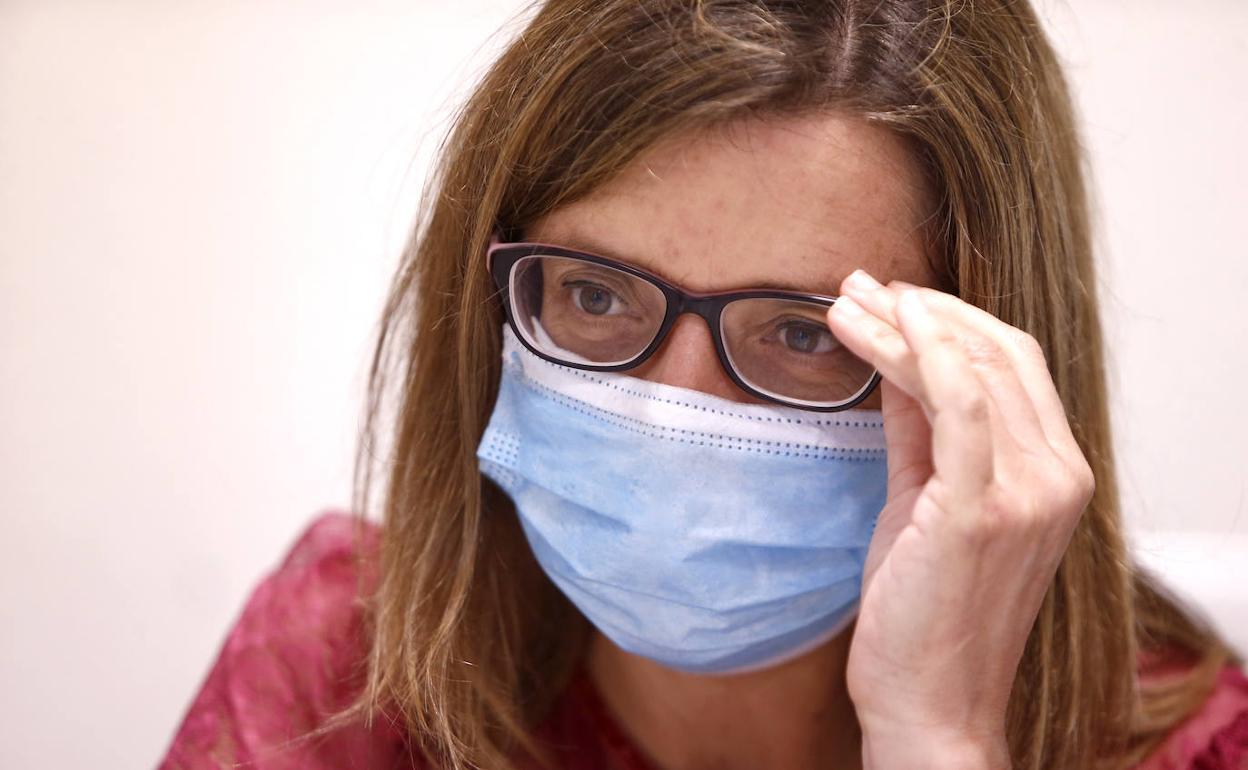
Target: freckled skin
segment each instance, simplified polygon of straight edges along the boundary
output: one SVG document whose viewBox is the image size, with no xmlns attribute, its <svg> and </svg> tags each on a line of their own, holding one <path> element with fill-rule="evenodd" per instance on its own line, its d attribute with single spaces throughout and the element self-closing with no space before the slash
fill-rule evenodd
<svg viewBox="0 0 1248 770">
<path fill-rule="evenodd" d="M 919 285 L 935 285 L 919 228 L 932 208 L 904 143 L 886 130 L 844 115 L 826 113 L 817 116 L 736 123 L 722 129 L 668 137 L 591 195 L 551 213 L 526 227 L 525 240 L 567 245 L 630 262 L 695 292 L 753 288 L 762 282 L 780 282 L 794 289 L 836 295 L 843 277 L 862 267 L 882 281 L 900 279 Z M 715 677 L 678 673 L 621 650 L 597 633 L 590 649 L 590 670 L 623 726 L 659 766 L 672 770 L 759 768 L 861 768 L 861 737 L 844 678 L 852 628 L 817 649 L 782 665 L 746 674 Z M 762 402 L 740 390 L 720 367 L 707 325 L 693 315 L 681 317 L 656 355 L 629 374 L 745 402 Z M 879 387 L 858 407 L 881 409 Z"/>
<path fill-rule="evenodd" d="M 827 113 L 811 117 L 742 121 L 720 128 L 672 136 L 644 153 L 615 178 L 585 198 L 552 212 L 526 227 L 526 239 L 583 248 L 641 266 L 695 292 L 752 288 L 763 282 L 781 282 L 795 289 L 835 295 L 842 278 L 860 266 L 884 282 L 897 278 L 923 286 L 937 283 L 925 255 L 920 225 L 932 209 L 918 169 L 901 139 L 882 128 L 848 116 Z M 764 403 L 736 387 L 716 360 L 709 328 L 698 318 L 686 315 L 677 321 L 662 349 L 630 374 L 746 402 Z M 878 387 L 859 408 L 881 408 Z"/>
</svg>

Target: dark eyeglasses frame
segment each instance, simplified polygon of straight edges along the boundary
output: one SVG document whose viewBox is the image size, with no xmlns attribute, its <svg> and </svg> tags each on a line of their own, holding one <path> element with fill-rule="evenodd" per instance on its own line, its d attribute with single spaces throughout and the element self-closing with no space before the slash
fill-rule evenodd
<svg viewBox="0 0 1248 770">
<path fill-rule="evenodd" d="M 658 350 L 681 314 L 690 313 L 700 316 L 708 325 L 721 366 L 736 385 L 748 393 L 769 401 L 809 411 L 834 412 L 852 408 L 871 394 L 882 378 L 878 370 L 873 370 L 871 378 L 856 397 L 842 404 L 819 406 L 786 399 L 761 391 L 745 382 L 732 365 L 723 341 L 720 326 L 723 308 L 734 300 L 758 298 L 798 300 L 829 307 L 836 302 L 835 296 L 778 290 L 735 290 L 707 293 L 690 292 L 650 272 L 607 257 L 553 244 L 524 241 L 502 241 L 500 231 L 495 230 L 487 249 L 486 260 L 487 268 L 502 299 L 506 320 L 521 343 L 534 354 L 550 362 L 583 370 L 619 372 L 637 368 Z M 513 316 L 510 292 L 510 280 L 513 267 L 520 259 L 538 254 L 571 258 L 602 265 L 630 274 L 654 285 L 661 290 L 666 299 L 665 316 L 651 343 L 637 356 L 622 364 L 596 365 L 572 362 L 554 357 L 532 346 Z"/>
</svg>

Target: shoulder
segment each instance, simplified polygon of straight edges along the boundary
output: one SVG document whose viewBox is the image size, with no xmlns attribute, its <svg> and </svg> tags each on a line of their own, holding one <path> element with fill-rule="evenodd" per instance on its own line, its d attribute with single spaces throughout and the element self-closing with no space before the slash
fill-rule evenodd
<svg viewBox="0 0 1248 770">
<path fill-rule="evenodd" d="M 362 687 L 367 648 L 361 588 L 368 590 L 375 578 L 373 556 L 381 533 L 377 525 L 339 510 L 319 512 L 297 537 L 276 568 L 258 582 L 226 636 L 216 659 L 186 713 L 160 768 L 216 768 L 246 762 L 257 768 L 402 767 L 397 758 L 406 755 L 402 732 L 378 719 L 371 728 L 353 726 L 310 741 L 285 742 L 319 725 L 326 716 L 348 705 Z"/>
<path fill-rule="evenodd" d="M 1243 670 L 1233 665 L 1225 665 L 1218 675 L 1213 690 L 1198 709 L 1169 733 L 1161 745 L 1135 770 L 1248 770 L 1248 678 Z M 1150 677 L 1148 672 L 1142 672 L 1141 679 L 1145 683 Z"/>
</svg>

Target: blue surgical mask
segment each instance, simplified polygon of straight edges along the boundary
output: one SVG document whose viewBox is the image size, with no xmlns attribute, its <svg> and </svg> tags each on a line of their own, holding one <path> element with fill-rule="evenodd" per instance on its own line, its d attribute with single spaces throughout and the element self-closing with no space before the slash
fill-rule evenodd
<svg viewBox="0 0 1248 770">
<path fill-rule="evenodd" d="M 887 472 L 881 412 L 861 409 L 822 414 L 783 406 L 747 404 L 621 374 L 585 371 L 548 362 L 531 353 L 504 326 L 503 367 L 497 402 L 477 452 L 482 471 L 510 495 L 533 553 L 549 577 L 601 632 L 623 649 L 675 669 L 699 673 L 733 673 L 775 665 L 810 650 L 844 630 L 856 614 L 867 547 L 886 496 Z"/>
</svg>

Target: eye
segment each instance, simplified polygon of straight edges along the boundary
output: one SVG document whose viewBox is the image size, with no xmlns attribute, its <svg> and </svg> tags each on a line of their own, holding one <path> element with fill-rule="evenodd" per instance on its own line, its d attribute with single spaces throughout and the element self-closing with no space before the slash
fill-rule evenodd
<svg viewBox="0 0 1248 770">
<path fill-rule="evenodd" d="M 830 331 L 813 323 L 803 322 L 787 322 L 779 328 L 780 338 L 787 348 L 795 352 L 805 354 L 825 353 L 833 350 L 837 343 Z"/>
<path fill-rule="evenodd" d="M 600 285 L 586 282 L 576 282 L 568 284 L 571 290 L 572 300 L 577 308 L 592 315 L 611 315 L 624 312 L 624 302 L 616 293 Z"/>
</svg>

